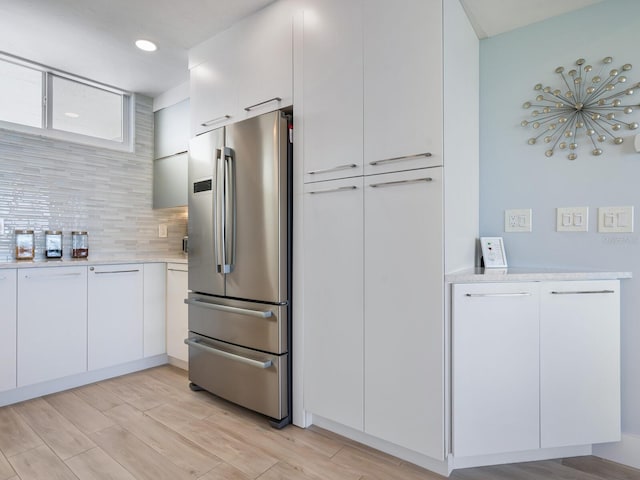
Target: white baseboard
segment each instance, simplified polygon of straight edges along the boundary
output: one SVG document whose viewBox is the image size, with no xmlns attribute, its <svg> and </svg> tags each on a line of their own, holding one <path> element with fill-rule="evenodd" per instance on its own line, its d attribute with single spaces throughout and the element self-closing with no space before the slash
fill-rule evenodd
<svg viewBox="0 0 640 480">
<path fill-rule="evenodd" d="M 620 442 L 602 444 L 594 445 L 593 450 L 593 455 L 618 463 L 626 465 L 635 468 L 640 469 L 640 435 L 628 434 L 623 433 Z"/>
<path fill-rule="evenodd" d="M 0 407 L 54 393 L 89 384 L 122 375 L 146 369 L 165 364 L 169 361 L 166 354 L 162 354 L 127 363 L 92 371 L 85 372 L 58 379 L 8 390 L 0 393 Z"/>
<path fill-rule="evenodd" d="M 168 363 L 171 365 L 186 371 L 188 371 L 188 362 L 178 358 L 170 356 L 168 356 Z"/>
</svg>

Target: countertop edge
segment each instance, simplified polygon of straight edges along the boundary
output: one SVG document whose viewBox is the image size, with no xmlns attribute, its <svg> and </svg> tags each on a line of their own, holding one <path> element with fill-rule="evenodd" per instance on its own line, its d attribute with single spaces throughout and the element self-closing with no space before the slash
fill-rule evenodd
<svg viewBox="0 0 640 480">
<path fill-rule="evenodd" d="M 500 270 L 479 269 L 454 272 L 445 275 L 445 283 L 477 283 L 500 282 L 548 281 L 595 280 L 604 280 L 627 279 L 632 278 L 632 272 L 616 271 L 594 271 L 584 270 L 568 271 L 570 270 L 534 269 L 519 268 L 515 269 L 498 269 Z"/>
<path fill-rule="evenodd" d="M 127 264 L 164 263 L 171 263 L 188 264 L 188 259 L 184 256 L 177 257 L 171 256 L 155 256 L 151 257 L 113 257 L 82 259 L 42 260 L 37 260 L 33 261 L 27 260 L 0 262 L 0 270 L 5 269 L 42 268 L 57 267 L 66 267 L 89 266 Z"/>
</svg>

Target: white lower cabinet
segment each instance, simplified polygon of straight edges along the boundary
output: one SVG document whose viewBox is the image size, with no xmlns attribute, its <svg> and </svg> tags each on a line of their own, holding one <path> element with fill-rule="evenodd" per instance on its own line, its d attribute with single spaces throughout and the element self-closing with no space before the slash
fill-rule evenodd
<svg viewBox="0 0 640 480">
<path fill-rule="evenodd" d="M 87 371 L 87 267 L 83 266 L 72 267 L 21 268 L 18 273 L 17 304 L 18 317 L 17 344 L 17 386 L 20 387 L 80 373 Z"/>
<path fill-rule="evenodd" d="M 143 266 L 144 277 L 143 282 L 144 293 L 143 300 L 143 355 L 145 358 L 166 353 L 166 263 L 148 263 Z"/>
<path fill-rule="evenodd" d="M 16 342 L 17 320 L 16 298 L 17 294 L 17 269 L 4 269 L 0 271 L 0 383 L 0 391 L 12 389 L 16 387 Z"/>
<path fill-rule="evenodd" d="M 620 385 L 620 315 L 619 280 L 604 281 L 543 283 L 541 289 L 541 320 L 540 324 L 541 378 L 540 406 L 541 416 L 541 447 L 556 447 L 620 441 L 621 436 Z"/>
<path fill-rule="evenodd" d="M 453 354 L 452 397 L 453 420 L 452 425 L 453 452 L 457 456 L 469 456 L 538 449 L 539 445 L 539 288 L 538 283 L 460 284 L 453 286 L 452 350 Z"/>
<path fill-rule="evenodd" d="M 93 370 L 116 365 L 143 358 L 143 264 L 120 264 L 89 267 L 88 288 L 88 369 Z"/>
<path fill-rule="evenodd" d="M 171 358 L 179 360 L 183 362 L 188 362 L 188 348 L 184 341 L 188 335 L 188 308 L 184 301 L 187 297 L 188 291 L 188 264 L 170 263 L 167 264 L 166 311 L 166 323 L 167 355 Z"/>
<path fill-rule="evenodd" d="M 452 454 L 461 457 L 618 441 L 620 436 L 620 345 L 619 280 L 589 280 L 583 281 L 459 284 L 453 285 L 452 336 Z"/>
</svg>

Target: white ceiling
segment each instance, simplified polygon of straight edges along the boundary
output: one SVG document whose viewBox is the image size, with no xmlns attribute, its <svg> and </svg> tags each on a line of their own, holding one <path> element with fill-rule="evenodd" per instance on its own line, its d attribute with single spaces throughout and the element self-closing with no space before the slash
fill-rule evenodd
<svg viewBox="0 0 640 480">
<path fill-rule="evenodd" d="M 226 28 L 241 18 L 269 4 L 272 0 L 0 0 L 0 51 L 31 60 L 54 68 L 130 91 L 142 93 L 153 97 L 188 80 L 187 50 Z M 461 0 L 480 38 L 491 36 L 595 3 L 601 0 Z M 137 38 L 151 39 L 158 44 L 158 52 L 145 53 L 132 46 Z"/>
</svg>

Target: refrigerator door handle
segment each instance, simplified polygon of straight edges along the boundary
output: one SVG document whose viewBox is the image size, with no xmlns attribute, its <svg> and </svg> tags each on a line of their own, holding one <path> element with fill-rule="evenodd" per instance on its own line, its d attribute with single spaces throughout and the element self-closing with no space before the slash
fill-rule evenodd
<svg viewBox="0 0 640 480">
<path fill-rule="evenodd" d="M 216 173 L 216 183 L 215 230 L 214 234 L 215 240 L 215 252 L 216 264 L 218 273 L 225 274 L 232 272 L 234 262 L 235 228 L 235 178 L 234 153 L 231 148 L 225 147 L 217 150 Z"/>
<path fill-rule="evenodd" d="M 262 361 L 251 359 L 246 357 L 221 350 L 202 344 L 198 339 L 188 338 L 183 341 L 188 345 L 216 355 L 220 356 L 252 366 L 263 369 L 269 368 L 272 364 L 271 360 Z"/>
<path fill-rule="evenodd" d="M 273 316 L 273 312 L 268 310 L 266 311 L 261 311 L 228 306 L 199 301 L 194 299 L 185 299 L 184 302 L 186 304 L 225 312 L 257 317 L 262 318 L 269 318 Z"/>
</svg>

